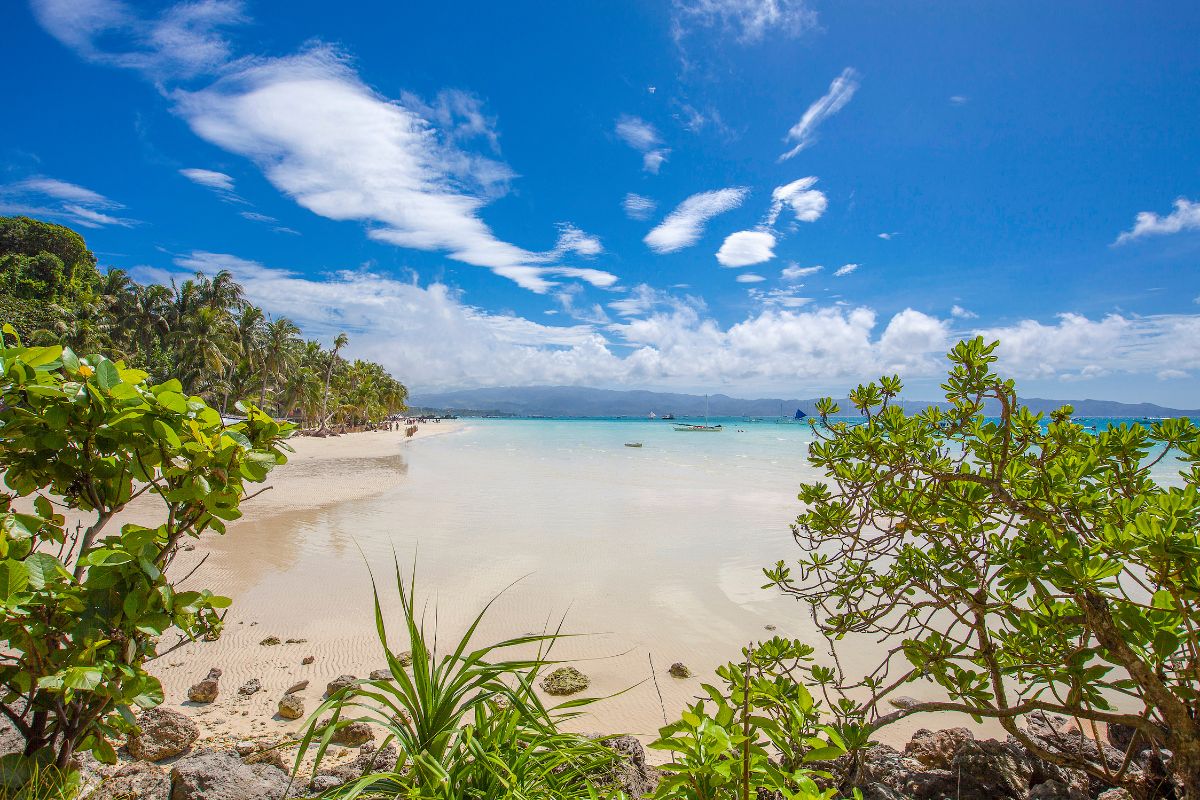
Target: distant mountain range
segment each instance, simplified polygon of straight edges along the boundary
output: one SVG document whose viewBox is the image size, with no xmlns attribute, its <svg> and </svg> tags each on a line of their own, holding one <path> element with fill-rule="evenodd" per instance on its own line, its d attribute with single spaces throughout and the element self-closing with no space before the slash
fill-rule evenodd
<svg viewBox="0 0 1200 800">
<path fill-rule="evenodd" d="M 668 413 L 681 417 L 705 414 L 705 398 L 701 395 L 630 390 L 610 390 L 582 387 L 554 386 L 550 387 L 506 387 L 423 393 L 410 397 L 409 404 L 414 408 L 464 413 L 515 416 L 588 417 L 645 417 L 652 413 L 662 416 Z M 1035 411 L 1047 412 L 1068 404 L 1073 406 L 1077 416 L 1110 417 L 1162 417 L 1185 416 L 1200 418 L 1200 410 L 1173 409 L 1149 403 L 1132 404 L 1101 400 L 1060 401 L 1037 398 L 1023 398 L 1022 402 Z M 792 416 L 797 409 L 814 415 L 816 399 L 784 399 L 778 398 L 744 399 L 715 394 L 708 397 L 709 415 L 715 417 L 761 417 Z M 901 401 L 900 405 L 907 411 L 916 411 L 931 405 L 934 401 Z M 852 410 L 848 400 L 840 400 L 843 411 Z"/>
</svg>

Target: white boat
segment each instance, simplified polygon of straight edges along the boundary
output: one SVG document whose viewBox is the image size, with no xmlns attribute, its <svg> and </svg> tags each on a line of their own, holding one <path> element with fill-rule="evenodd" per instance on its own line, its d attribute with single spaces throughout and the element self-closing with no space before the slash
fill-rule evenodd
<svg viewBox="0 0 1200 800">
<path fill-rule="evenodd" d="M 640 442 L 626 442 L 624 446 L 634 448 L 640 448 L 644 445 Z"/>
<path fill-rule="evenodd" d="M 719 432 L 723 430 L 723 426 L 719 424 L 717 425 L 709 425 L 709 413 L 708 395 L 705 395 L 706 405 L 705 422 L 703 425 L 691 424 L 676 424 L 673 426 L 675 431 L 682 432 Z"/>
</svg>

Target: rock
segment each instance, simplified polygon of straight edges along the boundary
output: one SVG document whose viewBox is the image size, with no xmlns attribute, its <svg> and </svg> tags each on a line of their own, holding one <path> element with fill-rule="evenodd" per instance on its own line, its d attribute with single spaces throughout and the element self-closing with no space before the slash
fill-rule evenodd
<svg viewBox="0 0 1200 800">
<path fill-rule="evenodd" d="M 1033 711 L 1026 719 L 1026 729 L 1029 734 L 1042 738 L 1050 738 L 1065 734 L 1074 727 L 1072 720 L 1064 716 L 1052 714 L 1040 711 Z"/>
<path fill-rule="evenodd" d="M 1155 725 L 1158 732 L 1157 736 L 1148 736 L 1144 733 L 1130 726 L 1117 723 L 1113 723 L 1106 726 L 1106 739 L 1111 746 L 1123 753 L 1128 752 L 1133 744 L 1132 752 L 1136 754 L 1152 748 L 1153 744 L 1151 738 L 1156 739 L 1161 744 L 1166 740 L 1166 731 Z"/>
<path fill-rule="evenodd" d="M 565 666 L 556 669 L 544 677 L 540 684 L 543 690 L 552 695 L 569 695 L 582 691 L 590 685 L 590 679 L 575 668 L 570 666 Z"/>
<path fill-rule="evenodd" d="M 259 745 L 255 742 L 250 740 L 241 740 L 235 744 L 234 751 L 243 758 L 259 749 Z"/>
<path fill-rule="evenodd" d="M 276 636 L 272 635 L 267 637 L 260 641 L 260 645 L 265 646 L 275 646 L 281 644 L 281 639 Z"/>
<path fill-rule="evenodd" d="M 325 791 L 361 777 L 371 772 L 394 771 L 398 758 L 398 749 L 392 742 L 380 749 L 371 743 L 367 743 L 362 745 L 353 761 L 330 768 L 324 769 L 310 782 L 309 788 L 315 791 Z"/>
<path fill-rule="evenodd" d="M 1028 794 L 1029 800 L 1078 800 L 1080 795 L 1073 793 L 1070 787 L 1058 780 L 1049 780 L 1033 787 Z M 1081 795 L 1086 800 L 1088 795 Z"/>
<path fill-rule="evenodd" d="M 309 655 L 302 658 L 301 663 L 303 665 L 308 665 L 312 664 L 315 660 L 314 656 Z"/>
<path fill-rule="evenodd" d="M 918 730 L 904 748 L 904 755 L 916 760 L 926 767 L 933 769 L 950 769 L 952 763 L 965 742 L 974 738 L 968 729 L 962 727 L 938 731 Z"/>
<path fill-rule="evenodd" d="M 395 655 L 396 658 L 402 667 L 407 667 L 411 665 L 413 660 L 411 651 L 403 651 Z"/>
<path fill-rule="evenodd" d="M 189 717 L 177 711 L 160 706 L 143 712 L 136 720 L 141 733 L 129 735 L 127 742 L 127 750 L 136 758 L 148 761 L 157 761 L 179 755 L 187 751 L 199 736 L 199 728 Z"/>
<path fill-rule="evenodd" d="M 238 689 L 238 694 L 244 696 L 250 696 L 256 693 L 262 689 L 262 685 L 260 680 L 256 678 L 252 678 L 244 684 Z"/>
<path fill-rule="evenodd" d="M 204 749 L 177 762 L 171 770 L 171 789 L 170 800 L 283 800 L 289 783 L 287 774 L 274 765 L 262 763 L 250 765 L 243 763 L 234 753 Z"/>
<path fill-rule="evenodd" d="M 777 628 L 777 626 L 773 624 L 768 624 L 764 625 L 765 630 L 770 631 L 775 631 Z"/>
<path fill-rule="evenodd" d="M 309 789 L 318 794 L 323 794 L 342 785 L 350 780 L 342 778 L 339 774 L 331 772 L 322 772 L 312 778 L 308 785 Z"/>
<path fill-rule="evenodd" d="M 370 673 L 370 680 L 375 681 L 382 681 L 391 680 L 393 676 L 390 669 L 378 669 L 380 670 L 375 670 Z"/>
<path fill-rule="evenodd" d="M 303 680 L 294 684 L 287 689 L 283 694 L 293 694 L 302 691 L 307 688 L 309 684 L 309 680 Z"/>
<path fill-rule="evenodd" d="M 690 669 L 681 662 L 675 662 L 670 666 L 668 671 L 673 677 L 682 679 L 692 677 L 693 674 Z"/>
<path fill-rule="evenodd" d="M 341 726 L 333 734 L 330 739 L 331 743 L 349 747 L 356 747 L 364 744 L 374 739 L 374 732 L 371 726 L 365 722 L 355 721 L 348 722 L 340 721 Z M 323 729 L 331 724 L 332 718 L 328 718 L 318 723 L 318 729 Z"/>
<path fill-rule="evenodd" d="M 93 794 L 88 795 L 88 800 L 166 800 L 171 790 L 170 780 L 167 772 L 162 768 L 152 764 L 141 762 L 132 762 L 122 767 L 109 777 L 103 780 Z"/>
<path fill-rule="evenodd" d="M 631 798 L 639 798 L 651 796 L 656 789 L 660 780 L 660 774 L 657 769 L 646 764 L 645 751 L 641 743 L 633 736 L 619 736 L 600 740 L 600 744 L 613 750 L 621 757 L 616 764 L 610 776 L 611 783 L 619 787 Z"/>
<path fill-rule="evenodd" d="M 330 697 L 349 686 L 353 685 L 358 680 L 354 675 L 344 674 L 339 676 L 327 684 L 327 688 L 325 693 L 325 697 Z"/>
<path fill-rule="evenodd" d="M 954 759 L 950 769 L 960 775 L 963 787 L 969 787 L 982 797 L 1001 799 L 1025 800 L 1034 772 L 1032 761 L 1027 751 L 1013 740 L 1001 741 L 990 739 L 965 741 Z"/>
<path fill-rule="evenodd" d="M 276 767 L 286 773 L 290 773 L 293 763 L 288 760 L 279 746 L 271 745 L 257 748 L 243 757 L 243 763 L 248 765 L 261 764 L 268 764 Z"/>
<path fill-rule="evenodd" d="M 219 679 L 222 674 L 221 670 L 217 668 L 212 668 L 204 679 L 191 686 L 188 691 L 188 699 L 193 702 L 202 703 L 211 703 L 217 698 L 219 691 Z"/>
<path fill-rule="evenodd" d="M 284 695 L 279 701 L 277 711 L 280 717 L 285 719 L 294 720 L 302 718 L 305 712 L 304 702 L 302 698 L 297 695 L 288 693 Z"/>
<path fill-rule="evenodd" d="M 1133 800 L 1132 796 L 1127 790 L 1120 788 L 1113 788 L 1100 793 L 1096 796 L 1096 800 Z"/>
<path fill-rule="evenodd" d="M 305 638 L 289 638 L 285 640 L 285 644 L 294 644 L 307 643 L 308 640 Z"/>
<path fill-rule="evenodd" d="M 902 710 L 910 709 L 919 704 L 919 701 L 913 698 L 905 696 L 890 698 L 888 700 L 889 705 Z"/>
</svg>

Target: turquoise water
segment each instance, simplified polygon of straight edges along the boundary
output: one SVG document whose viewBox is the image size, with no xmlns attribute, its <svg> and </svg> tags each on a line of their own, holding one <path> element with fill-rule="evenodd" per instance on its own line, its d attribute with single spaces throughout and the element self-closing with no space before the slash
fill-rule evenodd
<svg viewBox="0 0 1200 800">
<path fill-rule="evenodd" d="M 578 660 L 597 694 L 625 693 L 606 701 L 577 727 L 651 734 L 663 721 L 657 691 L 649 679 L 652 660 L 668 712 L 675 713 L 698 693 L 698 681 L 666 677 L 666 667 L 680 660 L 702 676 L 737 656 L 743 645 L 778 633 L 821 645 L 806 607 L 763 586 L 762 567 L 798 556 L 789 526 L 800 510 L 796 494 L 801 483 L 821 478 L 805 459 L 813 431 L 805 424 L 746 423 L 738 419 L 711 420 L 726 425 L 720 433 L 675 432 L 669 422 L 628 419 L 467 419 L 459 431 L 412 441 L 389 464 L 399 475 L 394 488 L 368 500 L 349 502 L 276 523 L 248 524 L 229 537 L 227 558 L 239 561 L 229 584 L 216 587 L 238 599 L 236 609 L 253 609 L 262 632 L 309 638 L 320 675 L 363 674 L 378 667 L 366 565 L 380 578 L 389 618 L 397 616 L 390 585 L 394 557 L 406 568 L 417 565 L 420 594 L 444 635 L 457 635 L 486 602 L 513 582 L 480 631 L 482 641 L 553 628 L 565 614 L 565 630 L 589 635 L 561 642 L 556 655 Z M 870 642 L 850 657 L 869 669 L 880 655 Z M 1169 482 L 1176 467 L 1164 463 L 1155 471 Z M 352 467 L 379 470 L 380 462 L 367 462 Z"/>
</svg>

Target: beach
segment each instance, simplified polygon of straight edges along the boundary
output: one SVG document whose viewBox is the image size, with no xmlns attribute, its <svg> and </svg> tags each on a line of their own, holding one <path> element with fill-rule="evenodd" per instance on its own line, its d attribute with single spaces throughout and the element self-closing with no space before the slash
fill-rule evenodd
<svg viewBox="0 0 1200 800">
<path fill-rule="evenodd" d="M 150 666 L 164 683 L 167 705 L 196 717 L 206 737 L 220 741 L 276 737 L 299 730 L 303 722 L 283 720 L 274 713 L 284 691 L 302 680 L 310 683 L 299 693 L 309 713 L 319 705 L 327 683 L 344 674 L 362 678 L 386 665 L 374 628 L 371 575 L 376 579 L 394 650 L 406 650 L 395 586 L 395 562 L 408 580 L 415 566 L 418 598 L 445 649 L 489 600 L 502 592 L 473 640 L 478 644 L 562 627 L 575 636 L 557 642 L 550 656 L 570 661 L 592 679 L 587 695 L 606 698 L 566 726 L 580 732 L 629 732 L 646 741 L 696 697 L 717 666 L 740 658 L 741 646 L 779 634 L 821 646 L 805 606 L 762 586 L 762 567 L 796 556 L 788 525 L 797 512 L 798 482 L 816 477 L 805 461 L 807 426 L 761 425 L 709 435 L 674 433 L 667 424 L 578 421 L 473 421 L 424 425 L 411 441 L 399 433 L 361 433 L 326 439 L 297 438 L 292 461 L 270 474 L 270 490 L 246 503 L 246 515 L 223 536 L 206 536 L 177 564 L 182 575 L 201 559 L 205 562 L 182 588 L 207 588 L 234 599 L 219 641 L 190 643 Z M 214 667 L 223 670 L 220 697 L 212 704 L 189 704 L 186 690 Z M 673 662 L 684 663 L 696 676 L 681 680 L 667 674 Z M 236 690 L 253 679 L 263 688 L 246 698 Z M 888 737 L 904 741 L 913 731 L 897 724 Z M 645 440 L 642 448 L 624 448 L 626 438 Z"/>
</svg>

